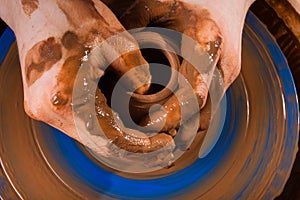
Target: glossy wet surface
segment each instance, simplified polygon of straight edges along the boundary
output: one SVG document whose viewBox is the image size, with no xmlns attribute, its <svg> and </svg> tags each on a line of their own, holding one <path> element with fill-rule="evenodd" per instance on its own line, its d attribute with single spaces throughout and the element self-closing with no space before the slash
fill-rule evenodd
<svg viewBox="0 0 300 200">
<path fill-rule="evenodd" d="M 296 121 L 298 108 L 295 102 L 295 94 L 290 73 L 284 59 L 272 40 L 256 20 L 250 15 L 245 29 L 242 74 L 226 94 L 227 106 L 226 121 L 219 140 L 216 145 L 208 155 L 179 171 L 175 171 L 169 175 L 167 170 L 163 178 L 149 177 L 145 180 L 135 180 L 134 176 L 127 178 L 122 174 L 101 168 L 89 158 L 77 143 L 53 129 L 31 120 L 25 115 L 22 109 L 22 91 L 16 49 L 8 54 L 8 59 L 2 66 L 0 78 L 1 91 L 5 91 L 0 103 L 1 112 L 0 121 L 6 125 L 2 127 L 0 134 L 1 141 L 5 141 L 1 150 L 1 157 L 5 171 L 10 177 L 21 196 L 34 198 L 43 196 L 61 198 L 65 197 L 74 198 L 80 196 L 95 198 L 103 195 L 113 198 L 145 198 L 188 197 L 208 199 L 225 197 L 230 199 L 247 197 L 258 198 L 263 196 L 267 198 L 276 196 L 284 184 L 290 170 L 295 152 L 297 138 Z M 36 189 L 35 184 L 47 186 L 43 192 Z M 191 151 L 191 155 L 196 153 Z M 35 180 L 34 185 L 31 180 Z"/>
</svg>

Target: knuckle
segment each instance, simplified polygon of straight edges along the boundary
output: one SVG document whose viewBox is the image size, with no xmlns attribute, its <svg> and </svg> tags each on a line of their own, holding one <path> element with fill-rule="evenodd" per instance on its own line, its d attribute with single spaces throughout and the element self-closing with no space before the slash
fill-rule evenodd
<svg viewBox="0 0 300 200">
<path fill-rule="evenodd" d="M 222 68 L 224 75 L 224 80 L 226 89 L 230 84 L 234 82 L 234 81 L 238 76 L 240 74 L 241 68 L 241 61 L 239 57 L 240 56 L 235 55 L 231 55 L 233 56 L 230 56 L 221 63 Z"/>
<path fill-rule="evenodd" d="M 24 110 L 27 115 L 32 118 L 36 119 L 36 115 L 35 117 L 34 112 L 28 104 L 28 101 L 24 100 Z"/>
<path fill-rule="evenodd" d="M 38 102 L 37 102 L 31 98 L 29 97 L 24 100 L 24 110 L 27 115 L 31 118 L 35 119 L 36 120 L 43 121 L 42 116 L 42 111 L 40 106 L 36 106 L 38 105 Z"/>
</svg>

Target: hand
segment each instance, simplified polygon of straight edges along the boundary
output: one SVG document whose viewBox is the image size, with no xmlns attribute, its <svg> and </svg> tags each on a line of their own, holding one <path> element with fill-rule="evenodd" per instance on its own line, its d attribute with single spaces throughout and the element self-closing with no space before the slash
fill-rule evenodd
<svg viewBox="0 0 300 200">
<path fill-rule="evenodd" d="M 20 4 L 20 2 L 10 1 L 3 2 L 8 6 L 3 10 L 1 10 L 2 17 L 9 25 L 13 29 L 17 39 L 22 75 L 24 91 L 24 105 L 26 113 L 33 118 L 44 122 L 60 130 L 69 136 L 87 145 L 88 147 L 104 154 L 110 154 L 105 145 L 101 146 L 93 146 L 84 142 L 77 134 L 78 130 L 74 123 L 74 117 L 72 111 L 72 104 L 73 87 L 77 72 L 82 62 L 83 57 L 95 47 L 103 41 L 111 36 L 125 31 L 124 27 L 122 26 L 114 15 L 104 4 L 99 1 L 79 0 L 70 1 L 66 0 L 52 1 L 42 1 Z M 156 149 L 172 142 L 172 137 L 165 134 L 161 134 L 148 138 L 141 138 L 131 137 L 116 127 L 113 117 L 113 112 L 106 103 L 106 99 L 98 88 L 96 102 L 97 118 L 108 139 L 122 148 L 135 152 L 142 152 Z M 111 67 L 117 76 L 121 76 L 130 70 L 135 70 L 134 66 L 145 65 L 144 69 L 138 71 L 138 77 L 128 78 L 124 85 L 135 88 L 135 85 L 140 85 L 140 80 L 145 85 L 136 91 L 141 94 L 148 90 L 149 84 L 151 77 L 147 67 L 147 63 L 138 49 L 138 45 L 128 33 L 125 37 L 121 38 L 120 43 L 124 44 L 125 48 L 129 44 L 134 50 L 127 54 L 123 55 L 112 63 Z M 95 141 L 102 144 L 110 142 L 100 137 L 95 136 Z M 99 68 L 97 72 L 99 77 L 103 75 L 102 66 L 98 66 Z M 5 11 L 10 9 L 16 11 L 11 14 Z M 117 52 L 123 46 L 113 47 Z M 100 55 L 104 57 L 110 55 Z"/>
<path fill-rule="evenodd" d="M 152 1 L 142 0 L 121 2 L 122 6 L 114 1 L 104 1 L 115 14 L 127 30 L 134 28 L 149 26 L 154 26 L 166 28 L 178 31 L 190 37 L 200 44 L 205 51 L 212 56 L 222 74 L 224 83 L 224 93 L 241 71 L 241 49 L 242 33 L 245 17 L 248 9 L 255 0 L 239 0 L 219 1 L 211 0 L 207 1 L 203 0 L 156 0 Z M 181 116 L 179 106 L 179 101 L 174 97 L 168 100 L 161 109 L 153 113 L 152 117 L 146 116 L 140 123 L 151 130 L 155 130 L 159 127 L 164 127 L 161 131 L 171 131 L 179 126 Z M 183 61 L 179 71 L 188 79 L 194 90 L 194 92 L 198 97 L 199 105 L 203 107 L 207 99 L 209 86 L 202 75 L 189 64 Z M 182 51 L 188 50 L 192 52 L 198 50 L 189 50 L 194 47 L 183 47 Z M 208 123 L 200 122 L 203 129 L 207 129 Z"/>
<path fill-rule="evenodd" d="M 71 1 L 64 0 L 56 1 L 34 1 L 28 5 L 6 0 L 5 2 L 10 13 L 1 9 L 1 17 L 9 24 L 16 34 L 22 71 L 24 91 L 24 103 L 26 113 L 33 118 L 43 121 L 60 130 L 78 141 L 83 142 L 78 136 L 73 117 L 71 104 L 73 91 L 73 84 L 82 58 L 98 44 L 112 35 L 125 31 L 125 28 L 132 28 L 145 26 L 151 24 L 179 31 L 191 37 L 196 41 L 209 53 L 214 53 L 214 59 L 220 67 L 224 76 L 225 90 L 239 74 L 241 59 L 241 36 L 245 15 L 252 1 L 244 1 L 232 0 L 217 4 L 212 1 L 200 1 L 196 3 L 189 1 L 140 1 L 134 6 L 130 6 L 130 10 L 118 15 L 120 22 L 110 10 L 100 1 L 77 0 Z M 101 91 L 97 90 L 96 110 L 98 109 L 97 119 L 109 139 L 120 147 L 133 152 L 146 152 L 155 150 L 173 142 L 171 136 L 166 133 L 176 127 L 179 119 L 174 120 L 169 113 L 166 126 L 161 134 L 146 138 L 129 137 L 125 132 L 119 130 L 113 119 L 114 112 L 109 108 Z M 116 75 L 121 76 L 134 67 L 146 63 L 139 50 L 136 50 L 132 53 L 124 55 L 111 65 Z M 192 70 L 184 75 L 192 77 L 191 83 L 203 106 L 207 97 L 207 86 L 202 80 L 201 74 L 197 74 Z M 150 82 L 149 72 L 145 69 L 141 75 L 141 79 Z M 129 88 L 140 83 L 135 78 L 125 83 Z M 134 39 L 129 36 L 124 39 L 124 43 L 129 43 L 137 47 Z M 209 44 L 214 44 L 219 41 L 220 47 L 211 52 Z M 136 91 L 142 94 L 149 88 L 148 84 Z M 183 62 L 181 68 L 191 69 L 188 63 Z M 104 154 L 110 154 L 104 146 L 101 150 Z M 149 124 L 149 119 L 145 118 L 143 124 Z M 99 76 L 103 75 L 103 71 L 99 70 Z M 113 11 L 117 13 L 116 9 L 110 6 Z M 98 147 L 88 146 L 93 149 Z M 168 106 L 173 102 L 167 102 Z M 201 81 L 196 83 L 196 79 Z M 176 113 L 179 109 L 174 109 Z"/>
</svg>

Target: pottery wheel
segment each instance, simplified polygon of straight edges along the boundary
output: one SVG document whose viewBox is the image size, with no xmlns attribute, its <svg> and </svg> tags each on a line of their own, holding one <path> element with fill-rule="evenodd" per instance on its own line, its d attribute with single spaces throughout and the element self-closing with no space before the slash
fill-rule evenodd
<svg viewBox="0 0 300 200">
<path fill-rule="evenodd" d="M 157 199 L 259 199 L 263 198 L 270 199 L 280 194 L 290 172 L 297 148 L 298 134 L 298 106 L 295 88 L 289 67 L 279 47 L 266 29 L 253 14 L 249 12 L 244 30 L 243 38 L 242 73 L 229 89 L 224 97 L 226 104 L 225 120 L 224 125 L 220 131 L 220 137 L 211 151 L 205 157 L 197 159 L 189 165 L 170 173 L 166 170 L 160 177 L 148 175 L 135 178 L 104 167 L 91 158 L 82 146 L 60 132 L 42 123 L 32 120 L 24 113 L 21 77 L 16 44 L 12 44 L 0 69 L 0 139 L 1 145 L 0 152 L 1 164 L 6 176 L 17 196 L 23 199 Z M 11 38 L 12 32 L 6 31 L 6 35 Z"/>
</svg>

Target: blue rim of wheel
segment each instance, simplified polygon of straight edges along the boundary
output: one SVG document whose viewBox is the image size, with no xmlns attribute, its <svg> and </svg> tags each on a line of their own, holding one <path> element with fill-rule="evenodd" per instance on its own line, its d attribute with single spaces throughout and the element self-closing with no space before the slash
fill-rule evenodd
<svg viewBox="0 0 300 200">
<path fill-rule="evenodd" d="M 51 138 L 51 148 L 56 148 L 55 152 L 59 152 L 57 158 L 68 172 L 74 175 L 81 181 L 94 190 L 109 197 L 119 199 L 162 199 L 178 197 L 196 186 L 201 184 L 207 177 L 206 175 L 210 173 L 218 166 L 218 162 L 225 156 L 226 152 L 230 147 L 238 130 L 238 125 L 232 126 L 232 120 L 233 113 L 237 119 L 242 112 L 231 113 L 230 107 L 234 106 L 238 107 L 243 102 L 239 101 L 233 103 L 230 99 L 232 98 L 232 92 L 229 88 L 225 97 L 227 101 L 222 100 L 222 105 L 226 102 L 228 109 L 226 111 L 226 118 L 223 130 L 217 143 L 210 153 L 205 157 L 197 160 L 189 166 L 179 171 L 161 178 L 154 178 L 150 180 L 138 180 L 126 178 L 113 173 L 102 168 L 89 158 L 82 150 L 76 142 L 53 128 L 49 129 L 52 131 L 46 136 Z M 280 163 L 277 167 L 287 173 L 290 172 L 295 156 L 294 151 L 297 145 L 298 139 L 298 130 L 299 120 L 298 111 L 299 111 L 295 87 L 291 73 L 285 58 L 280 49 L 273 39 L 263 26 L 253 14 L 249 13 L 246 18 L 246 22 L 256 34 L 256 35 L 263 40 L 268 49 L 270 56 L 274 63 L 278 75 L 282 81 L 288 121 L 284 147 L 284 155 Z M 0 63 L 2 63 L 11 45 L 15 41 L 15 37 L 11 29 L 7 28 L 0 38 Z M 275 190 L 281 190 L 286 180 L 276 175 L 269 187 Z M 272 197 L 272 192 L 268 190 L 264 197 Z M 241 190 L 236 198 L 240 197 L 245 190 Z M 220 149 L 224 150 L 220 154 Z M 230 129 L 231 133 L 227 134 Z M 245 188 L 249 186 L 245 185 Z"/>
<path fill-rule="evenodd" d="M 6 28 L 2 35 L 1 34 L 0 41 L 0 45 L 1 49 L 0 56 L 0 63 L 1 65 L 4 60 L 8 51 L 9 51 L 11 45 L 15 40 L 16 39 L 14 34 L 12 30 L 10 28 Z"/>
</svg>

